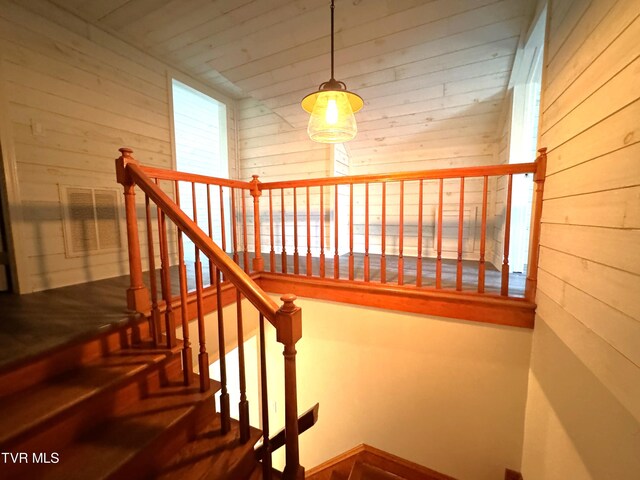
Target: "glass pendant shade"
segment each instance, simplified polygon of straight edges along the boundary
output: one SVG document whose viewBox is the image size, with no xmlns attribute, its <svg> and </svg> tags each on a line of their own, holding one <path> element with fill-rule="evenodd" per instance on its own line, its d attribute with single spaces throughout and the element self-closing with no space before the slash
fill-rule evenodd
<svg viewBox="0 0 640 480">
<path fill-rule="evenodd" d="M 353 139 L 357 132 L 357 127 L 354 114 L 362 108 L 364 103 L 360 96 L 349 91 L 344 82 L 337 81 L 334 77 L 334 0 L 331 0 L 331 79 L 319 85 L 319 90 L 305 96 L 301 103 L 302 108 L 310 114 L 307 132 L 311 140 L 322 143 L 342 143 Z"/>
<path fill-rule="evenodd" d="M 353 111 L 347 92 L 329 90 L 327 91 L 320 91 L 317 95 L 310 117 L 307 130 L 310 138 L 314 141 L 322 143 L 342 143 L 350 140 L 354 138 L 357 132 L 357 127 Z"/>
</svg>

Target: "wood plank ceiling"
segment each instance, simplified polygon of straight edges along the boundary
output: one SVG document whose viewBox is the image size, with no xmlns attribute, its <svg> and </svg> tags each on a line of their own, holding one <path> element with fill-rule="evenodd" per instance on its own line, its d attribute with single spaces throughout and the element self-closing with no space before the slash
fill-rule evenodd
<svg viewBox="0 0 640 480">
<path fill-rule="evenodd" d="M 337 0 L 336 5 L 336 77 L 365 99 L 365 108 L 357 115 L 359 134 L 349 147 L 355 151 L 404 144 L 421 146 L 454 137 L 457 143 L 487 143 L 496 141 L 499 118 L 520 36 L 530 20 L 535 0 Z M 251 97 L 258 100 L 287 122 L 290 130 L 305 132 L 308 117 L 298 104 L 301 98 L 329 78 L 329 0 L 50 0 L 71 12 L 236 99 Z"/>
</svg>

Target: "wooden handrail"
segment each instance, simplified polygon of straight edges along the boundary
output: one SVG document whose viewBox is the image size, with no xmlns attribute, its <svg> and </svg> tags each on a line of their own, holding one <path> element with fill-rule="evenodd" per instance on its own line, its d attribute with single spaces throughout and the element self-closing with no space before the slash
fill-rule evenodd
<svg viewBox="0 0 640 480">
<path fill-rule="evenodd" d="M 222 434 L 230 431 L 230 410 L 225 360 L 225 327 L 222 298 L 222 275 L 235 287 L 238 312 L 238 340 L 241 345 L 242 327 L 241 296 L 246 297 L 258 310 L 261 321 L 262 398 L 266 399 L 266 361 L 264 357 L 264 317 L 275 327 L 278 342 L 283 343 L 285 400 L 286 464 L 282 479 L 297 480 L 304 478 L 304 468 L 300 464 L 299 457 L 296 373 L 296 343 L 302 338 L 301 309 L 295 305 L 296 295 L 286 295 L 280 298 L 284 303 L 279 307 L 255 282 L 249 275 L 247 220 L 244 190 L 248 190 L 254 196 L 254 218 L 259 219 L 259 194 L 257 178 L 251 184 L 144 167 L 133 158 L 131 149 L 120 148 L 121 156 L 116 159 L 116 175 L 125 190 L 131 286 L 128 290 L 128 304 L 139 311 L 145 312 L 150 309 L 148 293 L 143 284 L 134 191 L 136 185 L 144 192 L 150 253 L 150 278 L 155 278 L 152 232 L 150 225 L 150 199 L 157 207 L 158 228 L 160 243 L 162 294 L 165 305 L 165 334 L 168 348 L 174 347 L 176 342 L 176 328 L 173 310 L 170 277 L 169 244 L 167 238 L 167 217 L 177 226 L 182 327 L 185 332 L 183 358 L 191 355 L 186 316 L 186 284 L 182 235 L 186 235 L 194 244 L 194 249 L 199 351 L 198 359 L 201 391 L 209 391 L 209 359 L 206 351 L 201 253 L 209 259 L 212 286 L 216 288 L 218 348 L 220 367 L 220 417 Z M 224 225 L 224 213 L 222 198 L 222 186 L 230 187 L 233 202 L 236 187 L 241 191 L 243 257 L 244 270 L 238 265 L 236 220 L 233 221 L 234 259 L 230 259 L 213 241 L 210 184 L 219 185 L 221 201 L 221 218 Z M 198 226 L 196 183 L 207 184 L 207 205 L 208 235 Z M 181 180 L 191 182 L 193 218 L 189 218 L 179 206 L 179 184 Z M 245 442 L 249 436 L 248 404 L 245 396 L 241 404 L 241 437 Z M 159 179 L 171 180 L 176 189 L 176 203 L 159 188 Z M 264 463 L 266 478 L 270 478 L 270 453 L 267 447 Z M 285 240 L 284 209 L 282 215 L 283 257 Z M 191 374 L 185 371 L 184 384 L 190 385 Z M 264 432 L 264 441 L 268 443 L 268 425 Z M 153 304 L 157 305 L 156 291 L 153 287 Z M 190 368 L 191 362 L 185 361 L 183 369 Z M 242 357 L 239 362 L 242 369 L 245 361 Z M 240 383 L 244 383 L 242 371 Z"/>
<path fill-rule="evenodd" d="M 189 173 L 140 165 L 138 164 L 139 169 L 148 176 L 160 180 L 183 181 L 194 183 L 198 183 L 210 185 L 219 185 L 229 187 L 247 189 L 251 189 L 252 185 L 251 183 L 242 181 Z"/>
<path fill-rule="evenodd" d="M 242 293 L 274 326 L 279 306 L 235 263 L 174 203 L 172 199 L 159 188 L 147 175 L 144 169 L 138 165 L 137 161 L 131 156 L 131 152 L 123 148 L 123 156 L 118 160 L 122 160 L 122 175 L 129 176 L 133 182 L 141 188 L 165 213 L 190 239 L 215 265 Z"/>
<path fill-rule="evenodd" d="M 259 186 L 261 190 L 283 189 L 297 187 L 328 186 L 348 184 L 371 183 L 381 183 L 401 181 L 438 179 L 495 176 L 514 174 L 537 173 L 538 163 L 527 163 L 485 166 L 456 168 L 410 172 L 402 172 L 386 174 L 363 175 L 308 179 L 272 182 L 261 182 Z"/>
</svg>

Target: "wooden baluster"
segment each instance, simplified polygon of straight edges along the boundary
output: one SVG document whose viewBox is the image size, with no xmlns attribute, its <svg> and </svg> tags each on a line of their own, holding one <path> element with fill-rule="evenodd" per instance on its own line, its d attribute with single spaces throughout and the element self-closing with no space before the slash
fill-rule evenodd
<svg viewBox="0 0 640 480">
<path fill-rule="evenodd" d="M 294 274 L 299 274 L 299 265 L 298 242 L 298 228 L 297 205 L 297 190 L 295 186 L 293 189 L 293 196 L 294 218 Z"/>
<path fill-rule="evenodd" d="M 365 183 L 365 243 L 364 266 L 364 281 L 369 283 L 370 279 L 370 268 L 369 245 L 369 183 Z"/>
<path fill-rule="evenodd" d="M 221 230 L 221 244 L 222 250 L 226 252 L 226 231 L 225 220 L 224 201 L 223 188 L 220 184 L 219 189 L 219 198 L 220 208 Z"/>
<path fill-rule="evenodd" d="M 306 215 L 307 245 L 306 268 L 306 272 L 307 276 L 312 276 L 312 265 L 311 242 L 311 237 L 310 214 L 310 196 L 309 185 L 306 188 Z"/>
<path fill-rule="evenodd" d="M 324 187 L 320 185 L 320 262 L 320 277 L 325 279 L 325 255 L 324 251 L 325 229 L 325 222 L 324 199 Z"/>
<path fill-rule="evenodd" d="M 203 304 L 203 280 L 202 267 L 199 248 L 194 245 L 194 251 L 195 259 L 194 263 L 196 287 L 196 302 L 198 322 L 199 348 L 199 365 L 200 385 L 201 391 L 208 391 L 210 387 L 209 371 L 208 354 L 206 349 L 204 316 L 205 314 Z M 192 181 L 192 191 L 193 219 L 196 224 L 198 218 L 196 204 L 195 185 Z M 218 278 L 214 276 L 211 284 L 214 285 Z"/>
<path fill-rule="evenodd" d="M 249 405 L 246 393 L 246 382 L 245 363 L 244 340 L 243 321 L 242 310 L 242 295 L 239 290 L 236 290 L 237 329 L 238 349 L 239 375 L 240 398 L 239 405 L 239 409 L 240 439 L 241 443 L 246 443 L 250 438 Z"/>
<path fill-rule="evenodd" d="M 422 257 L 423 241 L 423 181 L 422 178 L 419 182 L 419 194 L 418 199 L 419 203 L 418 214 L 418 234 L 417 243 L 418 241 L 417 249 L 416 272 L 416 286 L 421 288 L 422 284 L 422 273 L 423 261 Z"/>
<path fill-rule="evenodd" d="M 188 317 L 188 292 L 185 260 L 184 257 L 183 232 L 177 227 L 178 258 L 179 262 L 179 281 L 181 305 L 181 321 L 183 341 L 182 360 L 184 380 L 184 385 L 189 386 L 193 380 L 192 350 L 191 346 Z M 175 181 L 175 191 L 176 203 L 180 208 L 179 181 Z"/>
<path fill-rule="evenodd" d="M 250 272 L 248 244 L 247 219 L 246 210 L 246 206 L 244 190 L 241 190 L 242 222 L 243 220 L 243 262 L 245 274 Z"/>
<path fill-rule="evenodd" d="M 258 175 L 252 175 L 251 188 L 250 192 L 253 198 L 254 226 L 254 249 L 253 270 L 260 272 L 264 270 L 264 261 L 261 254 L 260 212 L 259 198 L 262 193 L 259 184 Z"/>
<path fill-rule="evenodd" d="M 262 460 L 263 474 L 263 479 L 267 479 L 271 478 L 272 463 L 269 427 L 269 410 L 268 391 L 267 372 L 266 355 L 265 332 L 265 322 L 263 314 L 259 314 L 259 331 L 260 353 L 260 371 L 261 393 L 262 428 L 263 440 L 263 456 Z"/>
<path fill-rule="evenodd" d="M 149 278 L 151 290 L 151 305 L 150 328 L 150 333 L 154 346 L 160 346 L 161 340 L 160 311 L 158 305 L 157 282 L 156 275 L 155 258 L 153 234 L 151 218 L 150 201 L 148 195 L 145 195 L 146 224 L 147 232 L 148 253 L 149 273 Z"/>
<path fill-rule="evenodd" d="M 197 322 L 199 348 L 198 361 L 200 390 L 203 392 L 209 391 L 210 387 L 209 360 L 206 345 L 205 316 L 203 301 L 203 285 L 202 268 L 199 259 L 199 253 L 196 246 L 196 263 L 195 272 L 196 294 Z"/>
<path fill-rule="evenodd" d="M 350 241 L 349 246 L 350 251 L 349 254 L 349 261 L 348 265 L 349 271 L 349 279 L 354 281 L 354 259 L 353 250 L 354 238 L 353 215 L 353 184 L 350 184 L 350 201 L 349 224 L 349 237 Z"/>
<path fill-rule="evenodd" d="M 399 245 L 398 268 L 398 285 L 404 285 L 404 279 L 403 275 L 404 271 L 403 246 L 403 234 L 404 212 L 404 180 L 400 180 L 400 194 L 399 217 Z"/>
<path fill-rule="evenodd" d="M 159 216 L 160 230 L 161 273 L 163 298 L 165 302 L 165 311 L 166 347 L 170 349 L 176 345 L 175 330 L 175 319 L 171 299 L 172 301 L 170 271 L 170 264 L 169 260 L 166 221 L 165 213 L 161 211 Z"/>
<path fill-rule="evenodd" d="M 380 280 L 382 284 L 386 283 L 386 183 L 382 183 L 382 208 L 381 231 L 381 247 L 380 270 Z"/>
<path fill-rule="evenodd" d="M 480 249 L 480 253 L 478 275 L 478 293 L 484 293 L 485 285 L 485 274 L 486 268 L 485 261 L 486 239 L 487 214 L 488 194 L 488 176 L 484 176 L 483 190 L 482 211 L 481 228 Z"/>
<path fill-rule="evenodd" d="M 335 203 L 334 210 L 335 208 L 334 219 L 335 244 L 334 253 L 334 278 L 339 279 L 340 275 L 339 268 L 339 186 L 335 185 Z"/>
<path fill-rule="evenodd" d="M 142 264 L 141 260 L 135 197 L 135 184 L 128 173 L 126 168 L 129 163 L 138 164 L 132 155 L 133 151 L 128 148 L 120 148 L 121 155 L 115 161 L 117 182 L 123 185 L 124 191 L 129 266 L 130 278 L 130 285 L 127 291 L 127 308 L 133 311 L 144 312 L 148 310 L 150 306 L 149 292 L 144 285 L 142 271 Z"/>
<path fill-rule="evenodd" d="M 439 181 L 439 190 L 437 230 L 437 245 L 436 268 L 436 289 L 442 288 L 442 235 L 443 227 L 442 229 L 443 213 L 443 200 L 444 180 L 441 178 Z"/>
<path fill-rule="evenodd" d="M 299 438 L 297 404 L 296 353 L 295 345 L 301 339 L 301 309 L 293 303 L 297 299 L 295 295 L 288 294 L 281 297 L 283 304 L 276 314 L 277 340 L 284 345 L 285 411 L 286 461 L 283 477 L 284 480 L 304 479 L 304 467 L 300 466 L 299 457 Z"/>
<path fill-rule="evenodd" d="M 513 175 L 510 173 L 508 181 L 507 198 L 506 209 L 504 242 L 504 246 L 502 270 L 501 295 L 508 296 L 509 284 L 509 259 L 510 237 L 511 210 L 512 196 L 512 185 Z"/>
<path fill-rule="evenodd" d="M 197 201 L 196 197 L 195 184 L 194 182 L 191 182 L 192 202 L 193 219 L 194 223 L 198 224 Z M 195 260 L 194 266 L 196 270 L 201 267 L 201 260 L 199 250 L 194 243 Z M 215 281 L 210 274 L 210 279 L 211 283 L 209 284 L 213 285 Z"/>
<path fill-rule="evenodd" d="M 220 375 L 221 386 L 220 393 L 220 405 L 221 431 L 223 434 L 229 432 L 231 427 L 230 420 L 230 410 L 229 395 L 227 389 L 226 349 L 225 339 L 222 296 L 221 289 L 221 272 L 217 267 L 215 268 L 216 286 L 217 308 L 218 344 Z"/>
<path fill-rule="evenodd" d="M 458 221 L 458 234 L 457 257 L 456 286 L 457 291 L 462 291 L 462 280 L 463 268 L 462 261 L 463 239 L 464 208 L 464 195 L 465 181 L 464 177 L 461 177 L 460 182 L 459 216 Z"/>
<path fill-rule="evenodd" d="M 235 188 L 231 187 L 231 214 L 232 236 L 233 261 L 239 265 L 238 245 L 237 236 L 237 217 Z"/>
<path fill-rule="evenodd" d="M 273 212 L 273 208 L 272 191 L 270 188 L 269 193 L 269 215 L 270 237 L 270 272 L 275 274 L 275 260 L 274 239 L 274 229 Z"/>
<path fill-rule="evenodd" d="M 281 263 L 281 267 L 282 273 L 287 273 L 287 264 L 286 241 L 285 212 L 284 193 L 284 189 L 281 189 L 281 234 L 282 242 Z"/>
<path fill-rule="evenodd" d="M 211 185 L 206 184 L 207 202 L 207 209 L 208 233 L 209 237 L 213 240 L 213 226 L 211 208 L 211 198 L 210 189 Z M 209 277 L 210 285 L 214 285 L 213 263 L 211 259 L 208 260 L 209 272 Z M 194 191 L 194 200 L 195 198 L 195 189 Z M 195 209 L 195 201 L 194 203 L 194 211 Z"/>
<path fill-rule="evenodd" d="M 535 301 L 536 292 L 539 249 L 542 207 L 542 203 L 547 159 L 546 154 L 547 148 L 538 149 L 539 155 L 536 159 L 536 170 L 534 176 L 535 188 L 532 206 L 529 251 L 525 292 L 525 298 L 531 302 Z"/>
</svg>

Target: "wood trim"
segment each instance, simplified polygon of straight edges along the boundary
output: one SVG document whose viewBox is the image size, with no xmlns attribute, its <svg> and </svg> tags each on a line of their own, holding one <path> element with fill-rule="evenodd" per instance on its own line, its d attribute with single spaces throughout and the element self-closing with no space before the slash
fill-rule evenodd
<svg viewBox="0 0 640 480">
<path fill-rule="evenodd" d="M 22 203 L 17 167 L 17 159 L 14 144 L 13 131 L 8 113 L 10 112 L 8 98 L 5 92 L 4 56 L 0 53 L 0 109 L 3 113 L 0 117 L 0 160 L 2 164 L 0 171 L 0 186 L 4 187 L 0 193 L 4 197 L 0 203 L 0 208 L 4 208 L 5 231 L 7 238 L 8 255 L 11 259 L 10 263 L 11 285 L 14 291 L 18 293 L 28 293 L 32 291 L 28 256 L 24 250 L 23 212 Z"/>
<path fill-rule="evenodd" d="M 366 447 L 365 444 L 360 444 L 314 467 L 307 470 L 306 473 L 306 477 L 309 478 L 323 471 L 331 468 L 343 461 L 350 458 L 355 456 L 364 451 Z"/>
<path fill-rule="evenodd" d="M 513 174 L 536 173 L 537 163 L 530 163 L 510 164 L 486 166 L 456 168 L 410 172 L 402 172 L 386 174 L 364 175 L 335 177 L 260 183 L 260 190 L 288 188 L 306 186 L 328 186 L 345 184 L 368 183 L 382 183 L 406 180 L 457 178 L 492 176 L 497 176 Z"/>
<path fill-rule="evenodd" d="M 342 464 L 347 464 L 348 469 L 358 461 L 380 468 L 388 472 L 408 480 L 455 480 L 454 478 L 405 459 L 366 444 L 361 444 L 322 463 L 306 472 L 306 478 L 310 480 L 319 480 L 322 478 L 328 478 L 332 470 Z"/>
<path fill-rule="evenodd" d="M 287 292 L 303 297 L 313 298 L 385 309 L 487 323 L 526 328 L 534 328 L 535 304 L 522 299 L 504 298 L 497 295 L 493 295 L 430 289 L 411 286 L 395 286 L 325 278 L 321 279 L 263 272 L 256 281 L 267 292 L 280 293 Z"/>
</svg>

